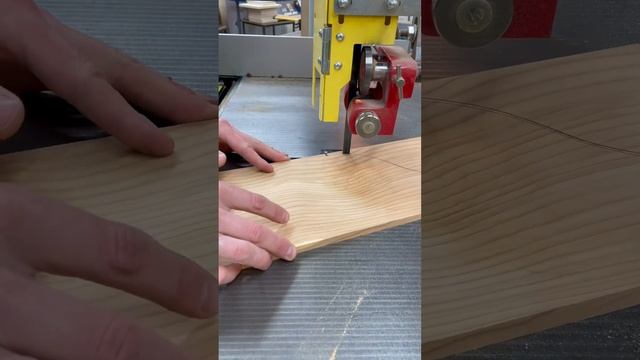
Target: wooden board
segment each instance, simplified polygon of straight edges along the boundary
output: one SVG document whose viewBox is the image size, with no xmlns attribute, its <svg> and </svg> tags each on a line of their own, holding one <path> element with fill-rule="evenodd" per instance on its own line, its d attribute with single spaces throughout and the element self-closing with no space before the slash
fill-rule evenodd
<svg viewBox="0 0 640 360">
<path fill-rule="evenodd" d="M 217 157 L 216 122 L 205 122 L 166 129 L 176 142 L 175 154 L 165 158 L 153 158 L 131 152 L 112 139 L 104 139 L 71 144 L 0 156 L 0 181 L 20 184 L 36 192 L 59 199 L 104 217 L 139 227 L 152 235 L 165 246 L 197 262 L 210 271 L 217 271 L 216 218 L 217 191 L 215 185 Z M 217 320 L 192 320 L 170 312 L 149 302 L 125 293 L 81 280 L 50 276 L 44 276 L 42 281 L 102 308 L 117 311 L 152 328 L 182 347 L 196 359 L 217 359 Z"/>
<path fill-rule="evenodd" d="M 423 358 L 434 359 L 640 303 L 640 73 L 640 45 L 615 49 L 453 78 L 427 82 L 423 94 L 423 170 Z"/>
<path fill-rule="evenodd" d="M 245 215 L 268 226 L 294 243 L 300 252 L 420 219 L 420 138 L 414 138 L 384 144 L 352 149 L 352 154 L 333 153 L 274 164 L 275 172 L 270 174 L 259 172 L 252 168 L 227 171 L 220 174 L 221 179 L 267 197 L 287 209 L 291 216 L 287 225 L 277 225 L 256 216 Z"/>
</svg>

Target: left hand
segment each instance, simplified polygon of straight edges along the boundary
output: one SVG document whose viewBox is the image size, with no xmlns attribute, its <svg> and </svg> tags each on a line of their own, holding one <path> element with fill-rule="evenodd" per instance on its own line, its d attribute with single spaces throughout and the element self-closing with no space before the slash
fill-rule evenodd
<svg viewBox="0 0 640 360">
<path fill-rule="evenodd" d="M 219 132 L 220 150 L 227 152 L 234 151 L 241 155 L 242 157 L 261 171 L 266 172 L 273 172 L 273 166 L 267 162 L 267 160 L 276 161 L 276 162 L 289 160 L 289 156 L 236 129 L 225 119 L 219 119 Z"/>
<path fill-rule="evenodd" d="M 219 226 L 218 249 L 219 259 L 218 278 L 219 284 L 225 284 L 234 280 L 245 265 L 262 270 L 266 270 L 272 265 L 272 257 L 280 258 L 291 261 L 296 257 L 296 248 L 290 241 L 279 235 L 267 227 L 237 214 L 237 210 L 255 214 L 278 224 L 286 224 L 289 219 L 289 213 L 282 207 L 263 196 L 232 185 L 219 180 Z"/>
</svg>

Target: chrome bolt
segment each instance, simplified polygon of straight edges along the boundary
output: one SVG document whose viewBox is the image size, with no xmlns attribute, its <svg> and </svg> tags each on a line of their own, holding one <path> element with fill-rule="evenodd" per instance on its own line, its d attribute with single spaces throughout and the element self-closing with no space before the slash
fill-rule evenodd
<svg viewBox="0 0 640 360">
<path fill-rule="evenodd" d="M 340 62 L 336 62 L 334 65 L 334 69 L 336 70 L 340 70 L 342 67 L 342 63 Z"/>
<path fill-rule="evenodd" d="M 386 0 L 387 7 L 389 10 L 393 10 L 397 9 L 400 5 L 400 0 Z"/>
<path fill-rule="evenodd" d="M 380 132 L 381 126 L 380 118 L 377 115 L 377 114 L 371 111 L 366 111 L 358 116 L 355 123 L 356 129 L 356 133 L 360 136 L 364 138 L 370 138 L 376 135 Z"/>
<path fill-rule="evenodd" d="M 340 42 L 344 40 L 345 37 L 343 33 L 339 33 L 337 34 L 336 35 L 336 40 Z"/>
<path fill-rule="evenodd" d="M 340 9 L 344 9 L 348 8 L 351 4 L 352 0 L 336 0 L 337 4 L 337 5 Z"/>
</svg>

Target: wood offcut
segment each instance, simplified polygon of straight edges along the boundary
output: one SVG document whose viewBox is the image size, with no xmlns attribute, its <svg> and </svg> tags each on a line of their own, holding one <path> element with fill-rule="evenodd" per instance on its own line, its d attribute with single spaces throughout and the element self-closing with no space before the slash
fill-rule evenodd
<svg viewBox="0 0 640 360">
<path fill-rule="evenodd" d="M 640 304 L 640 142 L 640 46 L 636 45 L 428 82 L 423 93 L 423 155 L 424 159 L 423 188 L 423 358 L 435 359 L 634 305 Z"/>
</svg>

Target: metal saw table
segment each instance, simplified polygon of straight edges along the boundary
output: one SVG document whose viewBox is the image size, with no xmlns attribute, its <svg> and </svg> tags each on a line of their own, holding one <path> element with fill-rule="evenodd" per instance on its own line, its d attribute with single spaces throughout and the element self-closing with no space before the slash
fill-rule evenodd
<svg viewBox="0 0 640 360">
<path fill-rule="evenodd" d="M 420 223 L 416 222 L 300 254 L 293 263 L 275 262 L 267 272 L 246 270 L 237 280 L 220 290 L 219 346 L 220 359 L 419 359 L 421 342 L 420 311 L 421 302 L 420 245 Z M 244 77 L 221 105 L 221 115 L 239 129 L 294 157 L 317 155 L 326 150 L 338 150 L 342 147 L 343 123 L 321 123 L 317 118 L 317 110 L 311 107 L 311 80 Z M 420 136 L 420 89 L 419 85 L 412 99 L 402 103 L 395 135 L 391 137 L 377 137 L 366 141 L 354 135 L 353 147 L 403 138 Z"/>
</svg>

